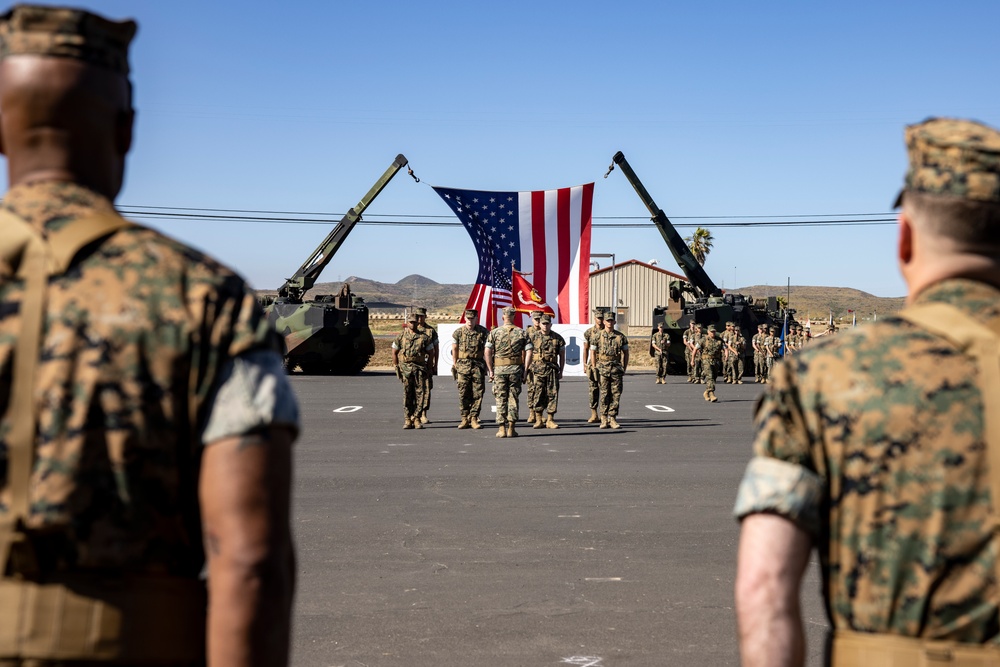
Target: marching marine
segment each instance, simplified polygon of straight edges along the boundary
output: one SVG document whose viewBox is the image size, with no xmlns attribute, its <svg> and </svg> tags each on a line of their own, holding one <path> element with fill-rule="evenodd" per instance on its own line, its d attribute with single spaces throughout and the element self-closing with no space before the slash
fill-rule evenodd
<svg viewBox="0 0 1000 667">
<path fill-rule="evenodd" d="M 716 330 L 714 325 L 709 325 L 707 329 L 707 335 L 699 341 L 699 350 L 702 367 L 702 373 L 705 378 L 706 389 L 702 394 L 706 401 L 718 402 L 715 393 L 717 369 L 721 360 L 722 348 L 722 340 L 716 336 Z"/>
<path fill-rule="evenodd" d="M 623 384 L 623 378 L 628 366 L 629 358 L 629 350 L 628 339 L 622 332 L 615 330 L 616 314 L 609 310 L 604 317 L 604 330 L 595 337 L 591 355 L 591 366 L 597 368 L 600 380 L 601 407 L 600 428 L 608 428 L 617 429 L 621 428 L 616 419 L 618 413 Z"/>
<path fill-rule="evenodd" d="M 456 383 L 459 401 L 461 419 L 458 428 L 463 429 L 468 428 L 481 429 L 480 416 L 483 397 L 485 392 L 486 372 L 484 353 L 488 330 L 478 323 L 478 310 L 468 308 L 465 312 L 465 324 L 454 331 L 452 346 L 453 373 Z"/>
<path fill-rule="evenodd" d="M 656 384 L 665 384 L 665 378 L 667 373 L 668 353 L 670 342 L 670 337 L 664 330 L 664 322 L 659 322 L 657 326 L 657 332 L 652 334 L 651 345 L 655 353 L 656 369 L 657 373 L 656 378 Z"/>
<path fill-rule="evenodd" d="M 428 367 L 427 357 L 433 349 L 433 342 L 430 336 L 419 329 L 419 316 L 414 312 L 409 315 L 406 328 L 397 337 L 392 344 L 393 362 L 397 376 L 403 384 L 404 429 L 423 429 L 421 417 Z"/>
<path fill-rule="evenodd" d="M 598 412 L 600 393 L 600 384 L 598 370 L 591 362 L 591 349 L 596 346 L 595 339 L 604 328 L 604 312 L 596 308 L 593 313 L 595 318 L 595 324 L 584 332 L 584 356 L 585 370 L 588 380 L 588 394 L 590 413 L 587 423 L 594 423 L 598 421 Z"/>
<path fill-rule="evenodd" d="M 540 318 L 540 330 L 532 340 L 533 349 L 530 382 L 534 385 L 532 393 L 535 401 L 534 412 L 535 417 L 534 428 L 539 429 L 544 428 L 555 429 L 559 426 L 554 420 L 554 415 L 557 411 L 559 387 L 565 365 L 565 340 L 561 335 L 551 330 L 551 315 L 543 314 Z M 547 418 L 543 422 L 543 414 L 547 414 Z"/>
<path fill-rule="evenodd" d="M 516 437 L 515 424 L 518 418 L 518 402 L 522 384 L 526 379 L 526 367 L 531 365 L 533 347 L 525 331 L 512 324 L 517 310 L 509 306 L 502 310 L 503 325 L 490 331 L 485 344 L 485 360 L 488 374 L 493 383 L 493 391 L 496 401 L 496 418 L 498 425 L 497 437 Z"/>
</svg>

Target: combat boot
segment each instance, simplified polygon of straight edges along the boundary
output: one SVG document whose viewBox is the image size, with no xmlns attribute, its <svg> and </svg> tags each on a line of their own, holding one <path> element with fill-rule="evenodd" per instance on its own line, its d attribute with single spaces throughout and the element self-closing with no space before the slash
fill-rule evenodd
<svg viewBox="0 0 1000 667">
<path fill-rule="evenodd" d="M 503 438 L 507 437 L 506 424 L 502 423 L 499 426 L 499 427 L 495 437 L 499 438 Z"/>
<path fill-rule="evenodd" d="M 587 423 L 596 423 L 598 420 L 598 414 L 596 410 L 592 408 L 591 411 L 590 417 L 588 418 Z"/>
<path fill-rule="evenodd" d="M 470 418 L 471 428 L 477 430 L 482 429 L 482 424 L 477 416 L 473 416 Z"/>
<path fill-rule="evenodd" d="M 611 429 L 620 429 L 621 425 L 617 422 L 615 416 L 610 416 L 608 419 L 608 424 Z"/>
<path fill-rule="evenodd" d="M 533 429 L 541 429 L 545 427 L 545 423 L 543 419 L 542 412 L 536 412 L 535 415 L 535 419 L 532 425 Z"/>
<path fill-rule="evenodd" d="M 604 429 L 608 428 L 608 420 L 606 416 L 605 415 L 601 415 L 601 422 L 599 428 Z"/>
<path fill-rule="evenodd" d="M 533 410 L 529 410 L 528 414 L 527 421 L 530 424 L 534 424 L 536 421 L 536 411 L 532 409 Z"/>
<path fill-rule="evenodd" d="M 549 429 L 558 429 L 559 425 L 555 422 L 552 414 L 547 415 L 547 420 L 544 426 Z"/>
<path fill-rule="evenodd" d="M 426 410 L 425 410 L 421 412 L 420 416 L 419 423 L 424 424 L 428 423 L 429 421 Z"/>
<path fill-rule="evenodd" d="M 423 423 L 418 419 L 414 419 L 413 422 L 413 428 L 416 429 L 424 429 Z"/>
<path fill-rule="evenodd" d="M 507 438 L 519 437 L 515 429 L 515 422 L 509 422 L 507 426 Z"/>
<path fill-rule="evenodd" d="M 708 394 L 708 400 L 711 402 L 717 402 L 718 400 L 717 396 L 715 395 L 714 391 L 709 391 Z"/>
<path fill-rule="evenodd" d="M 404 421 L 403 429 L 414 429 L 413 424 L 411 419 L 409 418 L 405 418 Z"/>
<path fill-rule="evenodd" d="M 457 428 L 460 429 L 467 429 L 470 425 L 469 420 L 469 416 L 463 415 L 459 424 Z"/>
<path fill-rule="evenodd" d="M 735 383 L 740 384 L 744 384 L 744 382 L 740 379 Z"/>
<path fill-rule="evenodd" d="M 709 394 L 708 390 L 706 390 L 703 392 L 703 396 L 704 400 L 709 401 Z"/>
</svg>

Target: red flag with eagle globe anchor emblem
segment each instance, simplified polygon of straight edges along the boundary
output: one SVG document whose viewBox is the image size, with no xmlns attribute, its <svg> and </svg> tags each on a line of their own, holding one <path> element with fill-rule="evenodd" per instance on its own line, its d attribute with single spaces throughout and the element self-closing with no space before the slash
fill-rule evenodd
<svg viewBox="0 0 1000 667">
<path fill-rule="evenodd" d="M 524 313 L 532 313 L 537 311 L 551 315 L 555 314 L 553 308 L 547 304 L 542 296 L 527 280 L 524 275 L 516 271 L 513 271 L 512 280 L 512 304 L 517 312 Z"/>
</svg>

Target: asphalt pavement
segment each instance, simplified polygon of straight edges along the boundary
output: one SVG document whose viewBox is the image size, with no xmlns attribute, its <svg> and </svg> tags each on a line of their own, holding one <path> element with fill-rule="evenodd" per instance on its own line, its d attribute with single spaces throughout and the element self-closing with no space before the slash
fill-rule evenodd
<svg viewBox="0 0 1000 667">
<path fill-rule="evenodd" d="M 457 394 L 451 377 L 436 377 L 429 423 L 423 430 L 402 430 L 402 390 L 394 374 L 375 371 L 352 377 L 291 377 L 303 411 L 304 432 L 296 446 L 295 520 L 299 573 L 294 622 L 293 663 L 296 667 L 427 666 L 560 666 L 611 667 L 641 665 L 738 666 L 733 591 L 738 526 L 731 514 L 737 486 L 750 452 L 752 408 L 761 386 L 718 384 L 716 405 L 702 400 L 703 385 L 690 385 L 677 376 L 658 386 L 649 371 L 626 375 L 617 432 L 587 424 L 586 378 L 563 380 L 557 430 L 518 427 L 520 438 L 497 439 L 489 387 L 484 401 L 483 430 L 458 430 Z M 810 665 L 821 665 L 826 624 L 814 561 L 804 586 L 803 603 Z"/>
</svg>

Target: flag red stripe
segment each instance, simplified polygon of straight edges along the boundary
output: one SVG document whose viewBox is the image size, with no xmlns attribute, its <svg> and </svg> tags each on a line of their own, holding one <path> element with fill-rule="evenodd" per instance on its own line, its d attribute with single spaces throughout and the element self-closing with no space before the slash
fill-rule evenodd
<svg viewBox="0 0 1000 667">
<path fill-rule="evenodd" d="M 531 241 L 533 250 L 532 254 L 533 266 L 520 268 L 520 270 L 531 272 L 533 284 L 544 289 L 547 266 L 547 256 L 545 232 L 545 191 L 532 191 L 531 196 L 531 226 L 532 236 Z"/>
<path fill-rule="evenodd" d="M 557 296 L 559 322 L 568 322 L 570 318 L 570 307 L 568 283 L 571 267 L 571 252 L 570 241 L 571 237 L 570 202 L 571 189 L 563 188 L 557 191 L 557 222 L 558 280 L 559 290 Z"/>
<path fill-rule="evenodd" d="M 583 186 L 583 196 L 582 207 L 583 217 L 581 226 L 579 256 L 579 279 L 580 323 L 590 323 L 589 288 L 589 283 L 591 240 L 592 206 L 593 201 L 594 183 L 590 183 Z"/>
</svg>

